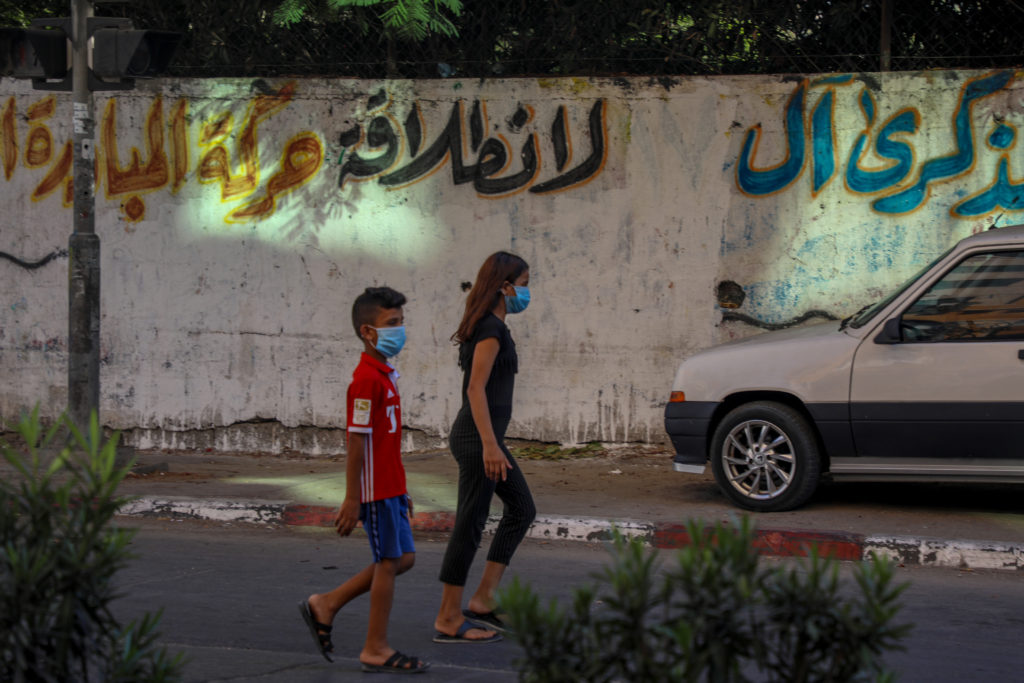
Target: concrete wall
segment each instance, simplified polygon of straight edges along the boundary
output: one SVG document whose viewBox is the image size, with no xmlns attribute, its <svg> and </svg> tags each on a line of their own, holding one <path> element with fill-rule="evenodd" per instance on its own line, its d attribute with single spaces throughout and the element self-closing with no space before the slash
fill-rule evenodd
<svg viewBox="0 0 1024 683">
<path fill-rule="evenodd" d="M 366 286 L 385 283 L 406 293 L 409 342 L 398 361 L 406 426 L 419 443 L 443 438 L 458 408 L 460 379 L 449 338 L 459 321 L 466 290 L 484 256 L 508 248 L 530 261 L 533 301 L 527 313 L 508 318 L 522 358 L 512 435 L 559 442 L 661 440 L 661 414 L 677 361 L 715 342 L 815 317 L 842 316 L 877 298 L 953 242 L 1019 210 L 1016 137 L 1022 91 L 1013 72 L 934 72 L 925 74 L 649 79 L 535 79 L 482 81 L 169 80 L 114 95 L 97 93 L 97 230 L 102 240 L 102 418 L 138 445 L 333 452 L 342 448 L 345 389 L 359 351 L 349 320 L 350 302 Z M 0 81 L 0 258 L 4 297 L 0 311 L 0 413 L 9 420 L 37 401 L 51 417 L 66 406 L 67 240 L 70 229 L 70 100 L 9 79 Z"/>
</svg>

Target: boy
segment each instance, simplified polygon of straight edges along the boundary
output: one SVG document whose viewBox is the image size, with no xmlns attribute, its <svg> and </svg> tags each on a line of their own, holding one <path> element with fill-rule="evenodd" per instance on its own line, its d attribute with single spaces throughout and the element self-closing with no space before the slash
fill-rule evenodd
<svg viewBox="0 0 1024 683">
<path fill-rule="evenodd" d="M 395 577 L 413 567 L 415 555 L 410 523 L 412 503 L 407 494 L 404 468 L 400 458 L 401 426 L 400 402 L 395 381 L 399 375 L 386 360 L 398 354 L 405 341 L 403 306 L 406 302 L 405 296 L 388 287 L 368 288 L 355 300 L 352 310 L 352 323 L 365 348 L 347 393 L 347 445 L 346 496 L 335 519 L 337 534 L 347 536 L 361 520 L 369 540 L 374 562 L 332 591 L 312 595 L 298 606 L 320 653 L 331 662 L 331 625 L 337 612 L 352 599 L 366 592 L 370 592 L 370 610 L 366 641 L 359 657 L 364 672 L 416 673 L 424 671 L 430 666 L 418 658 L 404 655 L 387 644 L 387 625 L 393 598 Z"/>
</svg>

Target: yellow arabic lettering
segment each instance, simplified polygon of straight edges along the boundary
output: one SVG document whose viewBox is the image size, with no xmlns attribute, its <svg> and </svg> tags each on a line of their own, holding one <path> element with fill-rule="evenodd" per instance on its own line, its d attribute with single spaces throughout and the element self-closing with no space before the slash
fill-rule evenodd
<svg viewBox="0 0 1024 683">
<path fill-rule="evenodd" d="M 63 147 L 62 152 L 57 161 L 32 193 L 31 198 L 34 202 L 45 198 L 64 182 L 65 190 L 62 197 L 62 203 L 67 206 L 73 202 L 72 187 L 72 178 L 68 176 L 72 168 L 73 156 L 72 140 L 68 140 Z"/>
<path fill-rule="evenodd" d="M 238 138 L 237 144 L 242 170 L 239 175 L 232 176 L 230 158 L 227 148 L 222 144 L 216 144 L 204 154 L 200 162 L 198 176 L 201 183 L 221 182 L 221 200 L 247 195 L 256 190 L 259 180 L 258 142 L 257 129 L 260 122 L 276 113 L 288 105 L 294 96 L 295 82 L 289 82 L 275 95 L 259 95 L 250 104 L 244 127 Z M 231 126 L 230 114 L 226 114 L 215 122 L 204 127 L 201 137 L 201 142 L 211 143 L 226 136 Z"/>
<path fill-rule="evenodd" d="M 168 182 L 169 172 L 167 157 L 164 148 L 162 96 L 158 95 L 150 106 L 145 125 L 145 137 L 147 152 L 149 156 L 148 162 L 143 166 L 138 148 L 132 146 L 130 163 L 125 169 L 120 166 L 116 137 L 116 98 L 112 98 L 108 103 L 104 115 L 101 128 L 101 141 L 104 157 L 107 181 L 106 197 L 111 198 L 121 194 L 132 193 L 160 188 Z"/>
<path fill-rule="evenodd" d="M 10 180 L 17 162 L 18 153 L 15 126 L 15 97 L 9 97 L 0 117 L 0 133 L 3 139 L 3 145 L 2 154 L 5 179 Z"/>
<path fill-rule="evenodd" d="M 265 196 L 231 213 L 226 220 L 230 222 L 240 222 L 253 219 L 258 220 L 270 215 L 275 210 L 277 196 L 293 190 L 305 183 L 319 170 L 323 160 L 323 148 L 318 138 L 314 133 L 306 132 L 298 135 L 289 142 L 282 156 L 281 169 L 268 181 Z"/>
<path fill-rule="evenodd" d="M 172 167 L 172 192 L 176 193 L 183 186 L 189 165 L 189 152 L 187 118 L 188 100 L 182 99 L 177 102 L 172 110 L 170 128 L 171 133 Z"/>
</svg>

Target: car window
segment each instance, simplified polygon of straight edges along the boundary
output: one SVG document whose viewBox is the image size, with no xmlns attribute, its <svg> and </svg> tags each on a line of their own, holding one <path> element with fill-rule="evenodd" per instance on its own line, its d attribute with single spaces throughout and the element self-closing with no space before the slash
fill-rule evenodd
<svg viewBox="0 0 1024 683">
<path fill-rule="evenodd" d="M 964 259 L 908 308 L 902 316 L 902 328 L 904 340 L 926 342 L 983 340 L 987 341 L 1024 340 L 1024 251 L 997 251 L 972 255 Z"/>
<path fill-rule="evenodd" d="M 930 262 L 924 266 L 895 290 L 881 300 L 865 307 L 849 319 L 849 325 L 853 328 L 858 328 L 866 324 L 880 311 L 884 309 L 937 263 L 946 257 L 955 246 L 951 246 Z"/>
</svg>

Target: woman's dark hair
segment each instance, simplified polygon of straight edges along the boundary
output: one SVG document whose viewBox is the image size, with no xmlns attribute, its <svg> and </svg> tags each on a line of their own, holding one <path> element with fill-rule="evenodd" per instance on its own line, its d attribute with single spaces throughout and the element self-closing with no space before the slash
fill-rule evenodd
<svg viewBox="0 0 1024 683">
<path fill-rule="evenodd" d="M 451 338 L 456 343 L 463 344 L 471 338 L 480 320 L 496 306 L 502 294 L 501 289 L 505 282 L 514 283 L 529 267 L 526 261 L 520 257 L 509 252 L 499 251 L 489 256 L 481 267 L 466 302 L 465 311 L 458 329 Z"/>
</svg>

